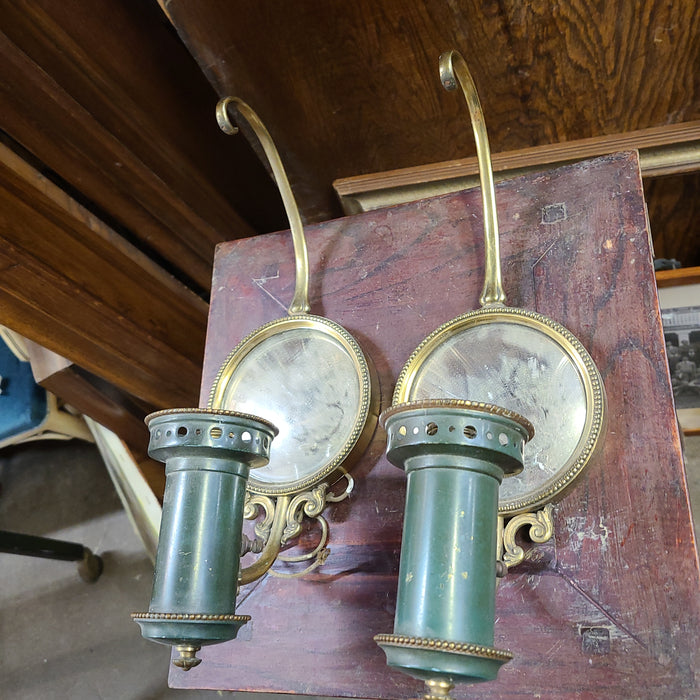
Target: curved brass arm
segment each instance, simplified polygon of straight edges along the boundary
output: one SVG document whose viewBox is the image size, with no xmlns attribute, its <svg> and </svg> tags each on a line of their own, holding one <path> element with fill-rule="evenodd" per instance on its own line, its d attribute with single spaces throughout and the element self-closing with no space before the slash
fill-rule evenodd
<svg viewBox="0 0 700 700">
<path fill-rule="evenodd" d="M 279 496 L 275 506 L 275 512 L 270 532 L 264 547 L 259 556 L 254 563 L 249 566 L 242 569 L 240 573 L 239 580 L 241 584 L 248 584 L 258 579 L 266 573 L 274 563 L 280 551 L 282 538 L 286 524 L 288 511 L 290 500 L 290 496 Z"/>
<path fill-rule="evenodd" d="M 307 248 L 302 224 L 297 205 L 277 149 L 268 131 L 254 110 L 241 99 L 229 96 L 220 100 L 216 108 L 217 123 L 225 134 L 237 134 L 238 128 L 229 120 L 228 105 L 233 103 L 240 114 L 246 119 L 258 138 L 268 159 L 276 183 L 280 192 L 291 229 L 295 255 L 296 279 L 294 295 L 288 311 L 291 316 L 310 312 L 308 293 L 308 283 L 309 277 Z"/>
<path fill-rule="evenodd" d="M 447 91 L 455 90 L 458 84 L 461 86 L 469 109 L 476 145 L 483 205 L 485 256 L 485 278 L 480 300 L 480 305 L 505 304 L 506 300 L 502 285 L 496 204 L 489 144 L 483 113 L 474 81 L 462 56 L 457 51 L 449 51 L 441 55 L 439 59 L 440 80 Z"/>
</svg>

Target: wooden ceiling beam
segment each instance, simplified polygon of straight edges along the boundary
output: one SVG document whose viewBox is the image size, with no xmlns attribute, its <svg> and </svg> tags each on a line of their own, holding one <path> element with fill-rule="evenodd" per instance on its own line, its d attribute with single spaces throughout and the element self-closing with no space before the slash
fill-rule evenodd
<svg viewBox="0 0 700 700">
<path fill-rule="evenodd" d="M 123 390 L 157 407 L 194 406 L 198 398 L 208 305 L 6 147 L 0 145 L 0 323 L 108 381 Z"/>
<path fill-rule="evenodd" d="M 576 0 L 563 0 L 552 7 L 547 3 L 424 0 L 419 3 L 366 0 L 309 4 L 235 0 L 158 0 L 219 96 L 235 94 L 254 106 L 276 141 L 303 214 L 313 222 L 334 217 L 338 210 L 331 183 L 339 178 L 452 160 L 475 154 L 464 101 L 442 89 L 438 73 L 438 55 L 452 49 L 463 53 L 479 90 L 493 152 L 510 152 L 548 144 L 572 142 L 700 119 L 697 69 L 699 54 L 700 6 L 696 0 L 660 3 L 655 0 L 603 4 Z"/>
<path fill-rule="evenodd" d="M 36 166 L 80 195 L 80 200 L 130 239 L 138 247 L 161 262 L 180 279 L 205 294 L 210 288 L 214 247 L 220 242 L 280 228 L 284 221 L 275 186 L 245 139 L 229 139 L 219 131 L 215 118 L 216 95 L 193 60 L 172 31 L 156 5 L 99 0 L 84 6 L 73 3 L 17 3 L 0 0 L 3 24 L 0 34 L 0 96 L 0 128 L 36 160 Z"/>
</svg>

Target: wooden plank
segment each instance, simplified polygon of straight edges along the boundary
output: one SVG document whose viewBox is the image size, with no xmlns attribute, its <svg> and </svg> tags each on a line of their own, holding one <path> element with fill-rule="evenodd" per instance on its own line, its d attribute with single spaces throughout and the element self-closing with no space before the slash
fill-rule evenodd
<svg viewBox="0 0 700 700">
<path fill-rule="evenodd" d="M 689 268 L 682 268 L 671 270 L 665 270 L 656 272 L 656 280 L 658 288 L 680 286 L 700 283 L 700 267 L 693 267 Z"/>
<path fill-rule="evenodd" d="M 512 649 L 516 657 L 502 669 L 496 682 L 456 689 L 455 697 L 564 700 L 585 697 L 652 699 L 697 696 L 700 640 L 699 570 L 664 347 L 638 162 L 634 154 L 619 154 L 497 184 L 505 290 L 512 305 L 535 310 L 565 325 L 584 343 L 602 373 L 608 397 L 608 425 L 603 448 L 572 491 L 555 507 L 556 540 L 536 549 L 501 582 L 497 596 L 496 647 Z M 385 460 L 385 435 L 378 429 L 367 451 L 353 471 L 357 484 L 350 498 L 328 510 L 331 554 L 324 566 L 299 580 L 268 577 L 244 590 L 238 610 L 253 617 L 236 641 L 202 649 L 203 664 L 185 674 L 171 668 L 172 686 L 368 698 L 411 698 L 422 692 L 421 684 L 387 667 L 372 635 L 392 631 L 402 522 L 404 474 Z M 483 264 L 480 192 L 471 190 L 308 227 L 312 310 L 341 324 L 356 336 L 377 367 L 385 407 L 403 363 L 423 338 L 443 322 L 478 306 Z M 287 233 L 223 244 L 216 260 L 201 397 L 203 404 L 219 365 L 240 338 L 263 323 L 281 316 L 295 284 L 292 245 Z"/>
<path fill-rule="evenodd" d="M 145 415 L 156 408 L 146 406 L 113 386 L 108 384 L 64 358 L 31 341 L 25 341 L 34 377 L 36 382 L 82 414 L 86 415 L 116 434 L 142 457 L 147 453 L 148 433 L 143 422 Z"/>
<path fill-rule="evenodd" d="M 159 407 L 189 405 L 196 399 L 206 322 L 207 304 L 174 279 L 9 150 L 0 145 L 0 309 L 0 323 L 68 359 L 143 400 Z"/>
<path fill-rule="evenodd" d="M 174 273 L 202 290 L 209 290 L 214 247 L 220 241 L 280 227 L 285 222 L 275 187 L 245 140 L 227 138 L 219 131 L 214 114 L 216 97 L 190 56 L 169 28 L 158 8 L 147 3 L 129 3 L 100 0 L 91 4 L 41 2 L 24 4 L 0 1 L 3 24 L 0 34 L 0 98 L 3 104 L 0 127 L 114 222 L 128 230 L 136 244 L 167 262 Z"/>
<path fill-rule="evenodd" d="M 669 125 L 620 134 L 603 136 L 492 154 L 492 167 L 499 180 L 519 176 L 531 171 L 540 170 L 624 150 L 639 150 L 643 177 L 650 177 L 700 170 L 700 121 L 690 123 Z M 475 157 L 379 173 L 375 173 L 338 179 L 333 184 L 347 213 L 354 213 L 460 190 L 478 185 L 479 166 Z"/>
</svg>

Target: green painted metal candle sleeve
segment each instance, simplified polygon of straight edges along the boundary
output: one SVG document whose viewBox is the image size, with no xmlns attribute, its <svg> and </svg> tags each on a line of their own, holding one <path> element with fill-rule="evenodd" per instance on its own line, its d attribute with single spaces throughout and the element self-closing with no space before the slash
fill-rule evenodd
<svg viewBox="0 0 700 700">
<path fill-rule="evenodd" d="M 262 419 L 232 412 L 217 412 L 200 409 L 177 409 L 153 414 L 146 419 L 150 430 L 149 455 L 166 463 L 166 483 L 151 602 L 148 613 L 133 614 L 145 638 L 178 647 L 181 656 L 174 663 L 186 670 L 200 663 L 194 654 L 201 646 L 231 640 L 250 617 L 235 614 L 240 561 L 244 502 L 249 469 L 267 465 L 272 440 L 278 430 Z"/>
<path fill-rule="evenodd" d="M 497 522 L 494 515 L 497 504 L 499 477 L 494 466 L 474 460 L 468 469 L 448 466 L 421 467 L 414 464 L 407 465 L 407 494 L 399 576 L 400 583 L 395 622 L 395 633 L 416 637 L 468 640 L 483 645 L 493 645 Z"/>
<path fill-rule="evenodd" d="M 463 401 L 431 400 L 397 405 L 385 411 L 381 419 L 388 436 L 387 459 L 407 472 L 407 490 L 394 630 L 393 635 L 379 635 L 376 639 L 387 655 L 387 662 L 424 681 L 469 682 L 495 679 L 499 666 L 512 656 L 507 652 L 493 649 L 496 576 L 498 489 L 504 475 L 517 473 L 523 469 L 523 446 L 532 434 L 532 426 L 521 416 L 497 407 Z"/>
</svg>

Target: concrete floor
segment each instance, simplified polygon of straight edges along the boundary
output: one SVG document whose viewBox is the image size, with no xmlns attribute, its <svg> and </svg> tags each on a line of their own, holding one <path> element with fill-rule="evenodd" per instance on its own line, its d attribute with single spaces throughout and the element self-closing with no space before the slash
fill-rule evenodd
<svg viewBox="0 0 700 700">
<path fill-rule="evenodd" d="M 128 613 L 148 609 L 153 568 L 118 499 L 97 449 L 85 442 L 33 442 L 0 451 L 0 528 L 80 542 L 105 558 L 105 571 L 94 585 L 82 582 L 73 563 L 0 554 L 0 696 L 5 700 L 50 700 L 54 698 L 77 700 L 146 700 L 227 697 L 245 694 L 210 691 L 184 691 L 167 689 L 169 649 L 144 641 Z M 695 502 L 695 529 L 700 533 L 700 436 L 685 439 L 691 499 Z"/>
<path fill-rule="evenodd" d="M 153 568 L 121 505 L 96 446 L 76 441 L 49 441 L 23 444 L 0 451 L 0 528 L 82 543 L 104 559 L 104 573 L 95 584 L 82 582 L 75 563 L 0 554 L 0 696 L 5 700 L 43 700 L 56 698 L 76 700 L 157 700 L 161 698 L 205 698 L 235 695 L 210 691 L 178 691 L 167 689 L 169 649 L 144 640 L 128 613 L 148 609 Z"/>
</svg>

